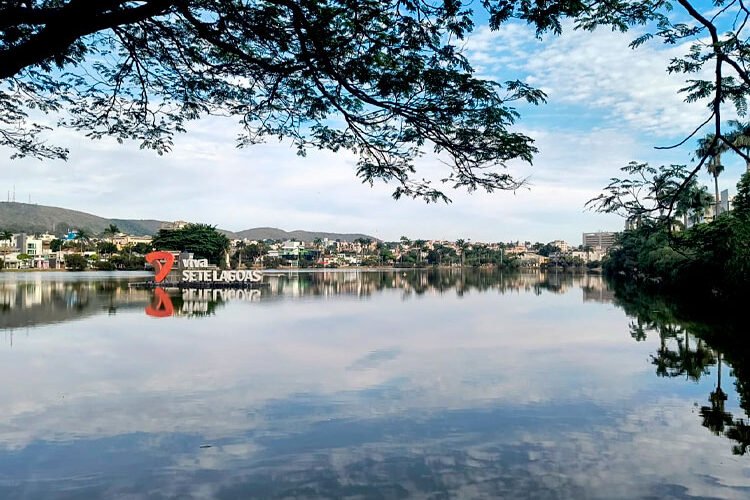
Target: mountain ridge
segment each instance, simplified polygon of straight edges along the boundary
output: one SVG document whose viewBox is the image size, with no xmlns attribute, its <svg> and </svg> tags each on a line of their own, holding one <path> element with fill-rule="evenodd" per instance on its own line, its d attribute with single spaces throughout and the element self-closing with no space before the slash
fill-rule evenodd
<svg viewBox="0 0 750 500">
<path fill-rule="evenodd" d="M 165 221 L 153 219 L 133 219 L 107 218 L 81 211 L 58 207 L 17 202 L 8 202 L 0 201 L 0 230 L 7 230 L 17 233 L 21 232 L 34 233 L 49 232 L 58 235 L 64 234 L 68 229 L 84 229 L 94 234 L 99 234 L 111 224 L 116 224 L 121 231 L 135 235 L 155 235 Z M 368 238 L 374 241 L 378 239 L 362 233 L 342 233 L 300 230 L 288 231 L 272 227 L 257 227 L 234 232 L 218 228 L 231 239 L 240 239 L 244 238 L 253 240 L 270 239 L 296 239 L 300 241 L 311 242 L 317 238 L 333 240 L 352 241 L 358 238 Z"/>
</svg>

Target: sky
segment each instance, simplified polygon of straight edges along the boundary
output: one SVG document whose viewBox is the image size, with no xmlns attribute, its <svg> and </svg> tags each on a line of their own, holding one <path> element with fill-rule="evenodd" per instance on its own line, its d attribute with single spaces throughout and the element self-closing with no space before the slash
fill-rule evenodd
<svg viewBox="0 0 750 500">
<path fill-rule="evenodd" d="M 172 152 L 162 157 L 133 143 L 120 144 L 110 139 L 92 141 L 71 130 L 54 130 L 48 140 L 71 149 L 68 162 L 9 159 L 10 151 L 1 151 L 0 196 L 4 200 L 15 185 L 16 201 L 69 208 L 111 218 L 178 220 L 208 223 L 232 231 L 269 226 L 281 229 L 364 233 L 388 241 L 408 238 L 483 241 L 550 241 L 560 239 L 580 245 L 582 232 L 623 230 L 622 218 L 588 211 L 584 207 L 631 159 L 659 164 L 690 163 L 694 140 L 686 148 L 664 151 L 653 148 L 678 142 L 707 117 L 705 104 L 685 103 L 677 91 L 684 86 L 684 76 L 666 74 L 668 60 L 687 51 L 685 46 L 665 46 L 654 41 L 631 51 L 627 44 L 640 33 L 578 32 L 566 27 L 562 36 L 536 39 L 533 30 L 521 24 L 509 24 L 494 32 L 479 24 L 463 48 L 480 76 L 500 82 L 518 78 L 547 92 L 548 102 L 540 106 L 520 105 L 521 118 L 513 129 L 534 137 L 539 151 L 532 164 L 512 164 L 508 170 L 528 180 L 527 186 L 514 192 L 448 191 L 452 204 L 428 204 L 420 200 L 391 198 L 395 185 L 363 185 L 355 174 L 356 158 L 349 153 L 312 151 L 303 159 L 288 142 L 272 142 L 237 150 L 234 142 L 240 130 L 235 119 L 209 118 L 189 124 L 188 132 L 177 137 Z M 726 170 L 720 178 L 720 188 L 733 192 L 745 165 L 735 158 L 725 158 Z M 418 177 L 439 178 L 447 169 L 428 153 L 418 161 Z M 700 181 L 712 187 L 711 177 L 702 171 Z M 158 182 L 166 174 L 168 182 Z"/>
</svg>

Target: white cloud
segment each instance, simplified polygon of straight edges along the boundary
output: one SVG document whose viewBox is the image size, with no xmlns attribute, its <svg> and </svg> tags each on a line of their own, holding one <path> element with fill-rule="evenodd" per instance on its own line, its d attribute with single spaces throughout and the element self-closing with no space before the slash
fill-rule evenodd
<svg viewBox="0 0 750 500">
<path fill-rule="evenodd" d="M 501 81 L 521 77 L 547 90 L 550 103 L 540 107 L 521 106 L 520 130 L 535 138 L 540 151 L 532 166 L 513 164 L 510 171 L 529 180 L 529 189 L 491 194 L 450 191 L 453 205 L 426 205 L 420 200 L 392 201 L 393 186 L 365 186 L 355 177 L 355 159 L 351 154 L 310 151 L 306 158 L 298 157 L 288 143 L 271 143 L 238 150 L 233 146 L 238 127 L 233 119 L 207 119 L 191 124 L 188 134 L 177 137 L 173 153 L 160 157 L 133 144 L 118 145 L 113 140 L 89 141 L 82 134 L 61 130 L 54 131 L 50 138 L 71 148 L 70 162 L 8 161 L 0 173 L 0 194 L 16 186 L 17 201 L 27 201 L 30 193 L 32 202 L 82 210 L 108 217 L 200 220 L 234 231 L 260 226 L 345 232 L 364 232 L 389 241 L 401 236 L 492 241 L 564 239 L 577 244 L 581 232 L 597 229 L 620 230 L 623 222 L 618 218 L 585 212 L 583 206 L 630 160 L 685 163 L 689 156 L 683 151 L 656 153 L 652 148 L 693 127 L 704 109 L 684 104 L 675 92 L 681 81 L 663 73 L 668 56 L 682 48 L 661 49 L 648 44 L 634 52 L 626 47 L 633 34 L 566 32 L 563 36 L 539 41 L 527 27 L 511 23 L 497 33 L 481 27 L 466 43 L 469 56 L 484 74 Z M 420 160 L 418 176 L 439 179 L 447 172 L 434 156 L 428 154 Z M 727 184 L 738 169 L 731 168 L 725 175 Z"/>
<path fill-rule="evenodd" d="M 641 32 L 622 33 L 605 30 L 591 32 L 571 30 L 571 23 L 567 23 L 561 37 L 547 37 L 542 41 L 536 40 L 531 29 L 519 24 L 506 25 L 495 33 L 487 27 L 480 28 L 467 45 L 469 57 L 485 75 L 502 75 L 506 67 L 522 73 L 524 80 L 548 93 L 549 105 L 575 105 L 587 109 L 596 109 L 600 114 L 600 121 L 608 127 L 617 126 L 630 129 L 630 133 L 636 134 L 644 132 L 661 137 L 670 137 L 690 132 L 707 117 L 705 103 L 686 104 L 679 89 L 685 86 L 685 75 L 668 75 L 666 69 L 670 59 L 686 54 L 689 44 L 662 47 L 653 42 L 632 51 L 627 45 Z M 573 128 L 578 128 L 575 123 L 567 123 Z"/>
</svg>

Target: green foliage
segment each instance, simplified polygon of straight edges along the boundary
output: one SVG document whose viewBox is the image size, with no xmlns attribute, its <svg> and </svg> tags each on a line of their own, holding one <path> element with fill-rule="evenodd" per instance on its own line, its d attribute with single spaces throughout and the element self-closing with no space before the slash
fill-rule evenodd
<svg viewBox="0 0 750 500">
<path fill-rule="evenodd" d="M 109 255 L 117 252 L 117 246 L 113 243 L 106 241 L 101 241 L 97 243 L 97 251 L 102 254 Z"/>
<path fill-rule="evenodd" d="M 684 230 L 678 216 L 701 213 L 705 210 L 708 198 L 705 190 L 698 187 L 688 170 L 683 166 L 653 168 L 645 164 L 632 164 L 624 170 L 631 175 L 624 179 L 614 179 L 605 189 L 605 193 L 590 201 L 599 211 L 620 213 L 638 222 L 638 228 L 621 233 L 616 246 L 605 260 L 603 265 L 605 272 L 660 284 L 678 290 L 694 290 L 703 294 L 720 293 L 735 294 L 746 293 L 750 280 L 750 213 L 747 209 L 750 190 L 750 179 L 746 173 L 738 185 L 738 195 L 734 211 L 723 214 L 708 224 L 696 224 Z"/>
<path fill-rule="evenodd" d="M 68 270 L 75 271 L 81 271 L 85 270 L 88 266 L 88 259 L 84 256 L 80 254 L 67 254 L 64 259 L 65 265 Z"/>
<path fill-rule="evenodd" d="M 750 216 L 750 172 L 745 171 L 737 185 L 737 193 L 734 198 L 733 203 L 733 211 L 737 214 L 741 214 L 744 216 Z"/>
<path fill-rule="evenodd" d="M 119 227 L 115 224 L 109 224 L 103 231 L 103 235 L 106 237 L 112 237 L 119 233 L 120 231 Z"/>
<path fill-rule="evenodd" d="M 272 269 L 280 267 L 284 264 L 281 258 L 275 257 L 266 257 L 268 258 L 264 258 L 263 263 L 264 268 L 268 269 Z"/>
<path fill-rule="evenodd" d="M 144 270 L 145 260 L 141 255 L 124 254 L 122 255 L 113 255 L 108 261 L 118 270 Z"/>
<path fill-rule="evenodd" d="M 245 246 L 241 251 L 244 257 L 248 262 L 252 262 L 257 258 L 263 255 L 267 254 L 268 250 L 264 244 L 260 243 L 255 243 Z"/>
<path fill-rule="evenodd" d="M 188 121 L 210 114 L 239 116 L 244 127 L 239 145 L 252 145 L 268 137 L 289 138 L 303 155 L 309 148 L 348 149 L 359 155 L 357 174 L 363 182 L 385 181 L 395 184 L 394 196 L 421 197 L 429 201 L 448 199 L 444 193 L 416 175 L 414 160 L 428 148 L 448 159 L 449 170 L 443 180 L 448 186 L 476 189 L 514 189 L 522 183 L 501 168 L 510 160 L 530 161 L 535 150 L 532 139 L 511 129 L 518 117 L 516 102 L 543 103 L 544 93 L 514 79 L 501 84 L 477 78 L 462 49 L 477 20 L 487 18 L 492 31 L 515 19 L 530 24 L 537 34 L 561 33 L 564 18 L 570 18 L 575 29 L 592 30 L 602 26 L 623 32 L 637 25 L 640 34 L 630 43 L 633 48 L 653 40 L 688 49 L 670 60 L 667 71 L 685 74 L 688 79 L 681 91 L 687 102 L 704 101 L 710 110 L 706 123 L 714 119 L 715 141 L 705 154 L 714 157 L 718 145 L 734 148 L 749 161 L 743 123 L 737 122 L 730 134 L 721 133 L 722 106 L 731 106 L 738 117 L 746 115 L 750 60 L 746 8 L 742 2 L 615 0 L 585 3 L 579 0 L 458 2 L 454 1 L 351 0 L 267 1 L 237 2 L 233 0 L 157 0 L 142 2 L 15 0 L 0 3 L 0 143 L 19 156 L 67 158 L 68 150 L 46 143 L 39 134 L 49 127 L 31 122 L 30 115 L 42 112 L 60 115 L 60 125 L 82 130 L 91 138 L 112 136 L 119 141 L 131 139 L 162 154 L 172 148 L 174 133 L 184 131 Z M 709 157 L 704 155 L 695 173 Z"/>
<path fill-rule="evenodd" d="M 92 267 L 97 270 L 108 271 L 112 271 L 116 269 L 116 268 L 115 264 L 110 261 L 100 260 L 98 260 L 92 264 Z"/>
<path fill-rule="evenodd" d="M 663 226 L 653 225 L 643 225 L 637 229 L 626 231 L 619 236 L 618 244 L 604 261 L 604 269 L 608 274 L 628 276 L 636 279 L 650 281 L 672 289 L 704 294 L 718 293 L 733 294 L 746 293 L 750 280 L 750 218 L 741 214 L 729 213 L 708 224 L 699 224 L 671 236 Z"/>
<path fill-rule="evenodd" d="M 50 250 L 53 252 L 58 252 L 62 250 L 63 246 L 63 241 L 59 239 L 53 239 L 50 243 Z"/>
<path fill-rule="evenodd" d="M 653 222 L 664 224 L 674 224 L 679 216 L 694 216 L 702 212 L 712 200 L 703 187 L 699 186 L 693 172 L 685 165 L 663 165 L 659 167 L 652 167 L 647 163 L 631 162 L 620 170 L 627 175 L 622 178 L 612 178 L 601 194 L 586 203 L 586 207 L 600 212 L 617 214 L 632 220 L 637 220 L 642 223 Z"/>
<path fill-rule="evenodd" d="M 91 232 L 86 229 L 78 229 L 74 239 L 79 243 L 80 247 L 80 251 L 83 252 L 88 245 L 91 240 Z"/>
<path fill-rule="evenodd" d="M 254 243 L 246 246 L 244 243 L 236 247 L 237 251 L 232 255 L 231 262 L 232 267 L 236 267 L 240 265 L 240 263 L 244 266 L 251 266 L 258 257 L 267 254 L 268 249 L 264 243 Z"/>
<path fill-rule="evenodd" d="M 547 257 L 554 253 L 559 253 L 561 250 L 558 246 L 548 243 L 539 248 L 537 252 L 540 255 Z"/>
<path fill-rule="evenodd" d="M 529 162 L 535 149 L 530 138 L 510 129 L 518 118 L 515 102 L 541 103 L 545 94 L 515 79 L 501 84 L 477 78 L 460 48 L 474 26 L 472 9 L 456 1 L 418 2 L 395 0 L 329 0 L 257 2 L 237 2 L 233 0 L 163 0 L 143 2 L 95 2 L 34 0 L 0 5 L 0 137 L 0 144 L 8 146 L 19 156 L 67 158 L 68 150 L 45 143 L 39 136 L 46 126 L 29 123 L 30 109 L 62 115 L 62 125 L 85 131 L 92 139 L 110 135 L 119 141 L 133 140 L 160 153 L 171 151 L 174 133 L 184 131 L 188 121 L 210 114 L 237 115 L 245 127 L 239 145 L 252 145 L 270 136 L 291 138 L 301 155 L 309 148 L 348 149 L 359 155 L 357 174 L 363 182 L 394 182 L 394 197 L 415 196 L 431 201 L 447 199 L 444 193 L 414 174 L 414 160 L 427 148 L 448 158 L 451 167 L 444 179 L 447 185 L 486 190 L 518 188 L 520 182 L 501 168 L 514 158 Z M 564 0 L 545 7 L 524 1 L 513 5 L 491 1 L 476 4 L 488 10 L 493 28 L 513 16 L 532 24 L 538 33 L 560 31 L 562 17 L 582 11 L 580 1 Z"/>
<path fill-rule="evenodd" d="M 153 246 L 154 245 L 146 243 L 140 242 L 135 244 L 132 248 L 132 252 L 140 255 L 144 255 L 152 251 L 153 250 Z"/>
<path fill-rule="evenodd" d="M 152 246 L 158 250 L 172 250 L 192 252 L 196 258 L 204 258 L 217 265 L 223 262 L 224 253 L 229 250 L 230 244 L 229 239 L 223 234 L 216 230 L 215 226 L 204 224 L 189 224 L 182 228 L 174 230 L 160 230 L 158 234 L 152 241 Z"/>
</svg>

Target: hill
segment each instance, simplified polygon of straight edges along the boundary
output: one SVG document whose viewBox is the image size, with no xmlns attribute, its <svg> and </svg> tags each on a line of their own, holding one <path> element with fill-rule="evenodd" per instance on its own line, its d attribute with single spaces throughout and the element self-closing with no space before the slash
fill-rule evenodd
<svg viewBox="0 0 750 500">
<path fill-rule="evenodd" d="M 64 233 L 70 228 L 85 229 L 95 234 L 100 233 L 111 224 L 117 225 L 121 231 L 131 234 L 138 235 L 156 234 L 163 221 L 152 220 L 109 219 L 83 212 L 56 207 L 14 202 L 0 202 L 0 229 L 16 232 L 24 232 L 33 233 L 48 232 L 59 235 Z"/>
<path fill-rule="evenodd" d="M 84 212 L 57 207 L 14 202 L 0 202 L 0 230 L 8 230 L 14 232 L 40 233 L 47 232 L 58 235 L 64 234 L 68 229 L 84 229 L 94 234 L 99 234 L 111 224 L 116 224 L 121 231 L 135 235 L 155 235 L 164 221 L 154 220 L 118 219 L 105 218 Z M 263 227 L 236 232 L 220 230 L 233 239 L 247 238 L 253 240 L 271 239 L 278 240 L 296 239 L 300 241 L 311 242 L 316 238 L 346 241 L 353 241 L 358 238 L 375 238 L 362 234 L 346 234 L 297 230 L 288 232 L 277 228 Z"/>
<path fill-rule="evenodd" d="M 306 231 L 302 230 L 286 231 L 277 228 L 267 227 L 261 227 L 259 228 L 254 228 L 234 233 L 237 238 L 244 238 L 252 240 L 262 240 L 266 239 L 283 240 L 295 239 L 299 241 L 311 242 L 317 238 L 323 239 L 347 241 L 351 242 L 359 238 L 368 238 L 374 241 L 378 239 L 368 235 L 356 233 L 340 233 L 322 232 Z"/>
</svg>

